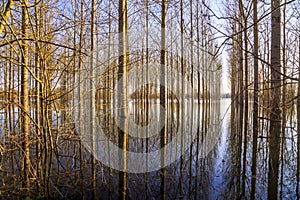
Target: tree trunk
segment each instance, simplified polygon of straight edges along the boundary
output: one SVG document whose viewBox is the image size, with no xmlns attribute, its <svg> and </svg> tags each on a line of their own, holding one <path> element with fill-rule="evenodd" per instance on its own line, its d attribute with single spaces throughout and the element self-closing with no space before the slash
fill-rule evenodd
<svg viewBox="0 0 300 200">
<path fill-rule="evenodd" d="M 119 0 L 119 55 L 118 78 L 119 82 L 122 77 L 122 81 L 118 85 L 118 104 L 119 104 L 118 108 L 119 124 L 123 129 L 120 128 L 118 133 L 119 137 L 119 145 L 123 151 L 119 161 L 122 167 L 122 171 L 119 172 L 119 199 L 127 199 L 127 173 L 125 172 L 127 168 L 127 156 L 126 152 L 128 148 L 128 140 L 126 131 L 127 127 L 126 121 L 127 115 L 127 107 L 126 109 L 127 101 L 127 92 L 126 87 L 127 81 L 126 77 L 127 69 L 127 15 L 127 0 Z"/>
<path fill-rule="evenodd" d="M 90 39 L 91 44 L 90 49 L 91 53 L 90 64 L 90 83 L 89 81 L 90 95 L 90 121 L 91 125 L 90 126 L 90 133 L 91 139 L 93 142 L 92 148 L 92 152 L 94 152 L 95 147 L 94 142 L 94 125 L 95 127 L 94 120 L 95 118 L 93 109 L 95 105 L 95 88 L 93 79 L 94 75 L 94 29 L 95 9 L 95 0 L 92 0 L 91 5 L 91 34 Z M 91 155 L 92 175 L 92 199 L 96 199 L 96 176 L 95 159 L 93 155 Z"/>
<path fill-rule="evenodd" d="M 285 138 L 286 118 L 286 112 L 287 104 L 286 100 L 287 92 L 287 84 L 286 75 L 287 71 L 286 64 L 286 5 L 284 5 L 283 8 L 283 31 L 282 29 L 283 35 L 282 54 L 282 66 L 283 70 L 282 85 L 282 117 L 281 136 L 281 149 L 280 158 L 281 162 L 280 173 L 280 188 L 281 186 L 280 193 L 280 197 L 282 200 L 283 190 L 283 179 L 285 170 L 284 167 L 284 152 Z M 286 0 L 284 0 L 284 3 L 286 3 Z"/>
<path fill-rule="evenodd" d="M 257 0 L 253 0 L 253 7 L 254 27 L 254 45 L 253 49 L 254 53 L 254 87 L 253 108 L 253 135 L 252 156 L 252 162 L 251 171 L 252 175 L 251 186 L 251 199 L 255 199 L 256 187 L 256 175 L 257 155 L 257 147 L 258 127 L 258 29 L 257 8 Z"/>
<path fill-rule="evenodd" d="M 193 60 L 194 53 L 193 44 L 194 46 L 193 39 L 193 30 L 194 26 L 193 21 L 193 0 L 190 0 L 190 30 L 190 41 L 191 47 L 190 52 L 191 72 L 191 76 L 190 81 L 191 79 L 191 85 L 192 91 L 189 91 L 189 94 L 191 94 L 191 108 L 190 106 L 191 111 L 190 113 L 191 119 L 193 119 L 194 113 L 194 58 Z M 189 180 L 189 198 L 191 198 L 192 190 L 192 178 L 191 178 Z M 192 159 L 189 163 L 189 171 L 190 177 L 193 177 L 192 176 Z M 190 148 L 190 158 L 192 158 L 193 154 L 193 148 Z M 193 128 L 193 123 L 191 123 L 191 127 L 190 130 L 192 134 Z"/>
<path fill-rule="evenodd" d="M 184 78 L 186 74 L 185 66 L 184 53 L 184 15 L 183 0 L 180 0 L 180 36 L 181 34 L 180 43 L 181 41 L 180 49 L 181 77 L 181 116 L 182 130 L 179 130 L 181 135 L 181 139 L 180 143 L 181 149 L 180 148 L 181 154 L 183 154 L 183 145 L 184 139 L 183 135 L 185 132 L 185 122 L 184 124 L 185 118 L 185 91 Z M 184 160 L 183 156 L 181 156 L 180 161 L 180 167 L 179 186 L 179 193 L 181 199 L 183 196 L 183 171 Z"/>
<path fill-rule="evenodd" d="M 239 18 L 238 27 L 238 34 L 237 38 L 238 42 L 238 86 L 239 101 L 238 99 L 239 105 L 238 110 L 239 114 L 238 121 L 239 121 L 237 135 L 238 133 L 238 147 L 239 145 L 238 152 L 239 156 L 238 157 L 238 176 L 239 176 L 240 176 L 242 168 L 241 161 L 242 156 L 243 130 L 243 126 L 244 104 L 244 88 L 243 77 L 244 79 L 243 72 L 243 28 L 244 30 L 243 23 L 243 7 L 242 0 L 239 0 L 239 6 L 238 4 L 239 9 L 238 18 Z M 238 177 L 238 185 L 237 191 L 238 195 L 242 195 L 240 194 L 243 193 L 243 184 L 242 187 L 242 191 L 240 191 L 240 185 L 242 178 Z"/>
<path fill-rule="evenodd" d="M 245 101 L 244 106 L 245 106 L 244 111 L 244 129 L 243 131 L 244 135 L 244 139 L 243 144 L 244 142 L 243 151 L 243 176 L 242 180 L 243 186 L 243 196 L 245 196 L 246 178 L 246 168 L 247 162 L 246 164 L 247 153 L 247 149 L 248 137 L 247 139 L 248 133 L 248 32 L 246 28 L 244 31 L 244 41 L 245 45 L 244 50 L 245 48 L 244 55 L 245 62 L 244 69 L 245 86 L 244 93 L 244 97 Z M 247 22 L 248 19 L 245 15 L 244 18 L 245 27 L 248 27 Z"/>
<path fill-rule="evenodd" d="M 28 67 L 28 43 L 25 39 L 29 38 L 28 37 L 28 14 L 27 5 L 28 1 L 26 0 L 23 2 L 22 9 L 22 36 L 23 38 L 21 46 L 22 48 L 22 53 L 21 60 L 22 64 L 21 69 L 21 97 L 22 119 L 22 144 L 23 160 L 23 164 L 24 182 L 23 186 L 28 189 L 30 185 L 30 178 L 29 174 L 30 162 L 29 136 L 29 95 L 28 88 L 29 74 L 27 69 Z"/>
<path fill-rule="evenodd" d="M 232 43 L 233 49 L 231 53 L 230 61 L 231 71 L 230 77 L 231 87 L 231 120 L 230 118 L 231 124 L 231 130 L 233 134 L 235 131 L 236 124 L 235 123 L 236 116 L 235 114 L 237 102 L 236 96 L 236 81 L 237 83 L 236 76 L 237 76 L 236 69 L 236 58 L 235 54 L 236 48 L 236 40 L 235 36 L 232 36 L 231 41 L 232 39 Z M 232 34 L 234 34 L 236 30 L 236 24 L 233 20 L 232 22 L 233 23 L 232 30 Z"/>
<path fill-rule="evenodd" d="M 239 62 L 238 60 L 239 68 L 239 109 L 239 121 L 243 122 L 243 117 L 244 111 L 243 113 L 244 107 L 244 86 L 243 79 L 244 75 L 243 64 L 243 30 L 244 28 L 242 23 L 243 17 L 243 7 L 242 0 L 239 0 L 239 21 L 240 19 L 238 30 L 239 31 L 238 36 L 239 50 L 238 48 L 239 56 Z M 241 139 L 242 137 L 243 123 L 240 123 L 239 130 L 239 134 L 241 134 Z"/>
<path fill-rule="evenodd" d="M 280 139 L 281 125 L 281 113 L 280 109 L 281 95 L 281 84 L 280 69 L 281 71 L 280 62 L 280 43 L 281 39 L 280 18 L 280 0 L 272 0 L 271 7 L 272 5 L 272 20 L 271 43 L 271 97 L 270 101 L 271 103 L 270 124 L 269 159 L 268 187 L 268 199 L 277 199 L 278 189 L 278 182 L 279 160 Z"/>
<path fill-rule="evenodd" d="M 160 105 L 164 107 L 164 111 L 163 111 L 166 115 L 166 105 L 165 85 L 165 75 L 166 55 L 166 5 L 166 0 L 162 0 L 161 9 L 161 43 L 160 62 L 161 66 L 160 89 Z M 161 199 L 166 199 L 165 192 L 165 168 L 163 167 L 161 168 L 160 179 L 161 180 L 160 191 Z M 160 143 L 162 149 L 166 144 L 166 129 L 165 124 L 161 130 L 160 137 Z M 165 160 L 166 153 L 165 151 L 161 151 L 161 166 L 164 166 L 166 161 Z M 162 119 L 166 125 L 166 116 L 162 115 L 160 115 L 165 117 Z"/>
<path fill-rule="evenodd" d="M 80 82 L 82 78 L 81 77 L 82 63 L 83 53 L 82 55 L 83 49 L 84 40 L 85 12 L 85 5 L 86 1 L 85 0 L 81 0 L 80 3 L 80 16 L 79 41 L 78 48 L 79 52 L 78 57 L 79 57 L 78 62 L 78 68 L 79 72 L 78 77 L 79 75 L 79 80 Z M 80 173 L 80 180 L 81 198 L 83 199 L 85 198 L 85 194 L 84 187 L 85 183 L 84 176 L 84 162 L 83 149 L 83 145 L 81 141 L 79 141 L 79 153 Z M 80 122 L 82 122 L 81 118 L 82 118 L 83 107 L 82 105 L 78 105 L 80 106 L 79 110 L 80 108 Z M 80 95 L 83 89 L 85 88 L 78 87 L 78 94 Z M 79 100 L 80 102 L 83 101 L 83 97 L 81 96 L 79 96 Z"/>
<path fill-rule="evenodd" d="M 42 109 L 42 84 L 38 81 L 36 81 L 36 114 L 35 112 L 36 118 L 35 117 L 36 123 L 36 131 L 37 135 L 36 150 L 36 157 L 41 159 L 42 155 L 41 151 L 42 147 L 41 143 L 42 131 L 43 121 L 42 112 L 41 107 Z M 42 78 L 41 64 L 40 53 L 40 44 L 38 41 L 40 37 L 41 34 L 42 20 L 43 19 L 41 10 L 42 9 L 38 6 L 35 7 L 36 29 L 36 35 L 37 39 L 35 45 L 36 50 L 35 55 L 35 59 L 36 75 L 38 79 Z M 38 180 L 37 183 L 37 187 L 39 193 L 40 191 L 40 185 L 42 178 L 42 160 L 40 159 L 36 159 L 36 172 Z M 35 0 L 36 4 L 38 3 L 38 0 Z"/>
<path fill-rule="evenodd" d="M 146 4 L 146 45 L 146 82 L 148 82 L 149 78 L 149 0 L 146 0 L 145 4 Z M 149 121 L 149 116 L 148 116 L 150 104 L 149 98 L 150 94 L 149 95 L 150 89 L 150 84 L 147 84 L 145 88 L 145 105 L 146 123 L 150 122 Z M 145 188 L 147 192 L 146 193 L 146 200 L 150 199 L 149 198 L 148 196 L 149 180 L 149 174 L 147 171 L 145 174 Z M 146 139 L 146 152 L 149 152 L 149 141 L 150 140 Z M 148 159 L 146 159 L 146 168 L 148 172 Z M 148 136 L 148 129 L 147 131 L 147 138 Z"/>
</svg>

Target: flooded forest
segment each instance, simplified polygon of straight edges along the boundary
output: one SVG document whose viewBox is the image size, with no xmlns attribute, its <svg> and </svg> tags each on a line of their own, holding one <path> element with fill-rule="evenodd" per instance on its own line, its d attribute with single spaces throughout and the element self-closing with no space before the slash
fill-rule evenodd
<svg viewBox="0 0 300 200">
<path fill-rule="evenodd" d="M 300 199 L 300 0 L 230 0 L 79 0 L 1 0 L 0 5 L 0 199 L 258 199 Z"/>
</svg>

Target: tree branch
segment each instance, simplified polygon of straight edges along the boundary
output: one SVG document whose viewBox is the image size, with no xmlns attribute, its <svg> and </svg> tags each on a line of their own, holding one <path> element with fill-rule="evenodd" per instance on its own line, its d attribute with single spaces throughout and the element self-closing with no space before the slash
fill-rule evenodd
<svg viewBox="0 0 300 200">
<path fill-rule="evenodd" d="M 13 0 L 9 0 L 4 8 L 3 12 L 0 13 L 0 35 L 2 34 L 4 27 L 5 24 L 7 24 L 7 20 L 10 13 L 10 11 L 13 5 L 14 5 L 14 1 Z"/>
</svg>

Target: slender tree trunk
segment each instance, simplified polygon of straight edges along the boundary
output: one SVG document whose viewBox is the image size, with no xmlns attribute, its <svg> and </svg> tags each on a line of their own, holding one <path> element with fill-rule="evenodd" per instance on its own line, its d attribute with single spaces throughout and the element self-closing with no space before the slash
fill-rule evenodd
<svg viewBox="0 0 300 200">
<path fill-rule="evenodd" d="M 242 153 L 243 133 L 243 126 L 244 104 L 244 87 L 243 78 L 244 78 L 243 67 L 243 21 L 242 23 L 243 17 L 243 5 L 242 0 L 239 0 L 239 12 L 238 17 L 240 21 L 238 23 L 238 37 L 237 35 L 238 41 L 238 83 L 239 105 L 238 109 L 239 115 L 238 122 L 239 120 L 238 127 L 238 147 L 239 145 L 238 152 L 239 156 L 238 157 L 238 176 L 242 175 L 241 174 L 242 167 L 241 163 Z M 242 187 L 242 191 L 240 191 L 241 184 L 242 177 L 238 177 L 238 195 L 243 195 L 243 184 Z"/>
<path fill-rule="evenodd" d="M 8 109 L 9 115 L 9 128 L 11 137 L 10 138 L 10 148 L 12 149 L 10 154 L 11 158 L 11 170 L 12 174 L 15 174 L 15 158 L 14 160 L 15 154 L 15 149 L 14 151 L 15 146 L 13 137 L 14 139 L 15 134 L 13 128 L 14 130 L 15 121 L 15 117 L 14 104 L 16 96 L 15 94 L 14 83 L 15 82 L 14 73 L 15 69 L 14 71 L 13 63 L 11 62 L 9 62 L 10 67 L 9 78 L 9 91 L 11 91 L 9 94 L 9 101 L 12 102 L 12 105 L 9 105 L 9 111 Z M 13 56 L 13 49 L 11 45 L 9 51 L 10 52 L 9 57 L 10 60 L 12 60 Z M 10 36 L 10 39 L 12 39 L 12 36 Z"/>
<path fill-rule="evenodd" d="M 201 99 L 201 75 L 200 70 L 201 72 L 200 63 L 200 27 L 199 29 L 200 24 L 199 15 L 199 1 L 197 1 L 196 6 L 196 30 L 197 46 L 197 83 L 198 81 L 197 88 L 197 92 L 198 92 L 197 96 L 198 100 L 198 104 L 200 103 Z"/>
<path fill-rule="evenodd" d="M 91 34 L 90 39 L 91 44 L 90 49 L 91 53 L 90 67 L 90 83 L 89 81 L 90 95 L 90 121 L 91 125 L 90 130 L 90 135 L 93 142 L 92 149 L 92 151 L 93 153 L 95 148 L 94 143 L 94 125 L 95 127 L 94 121 L 95 117 L 92 108 L 94 108 L 95 104 L 95 90 L 93 78 L 94 76 L 94 33 L 95 5 L 95 0 L 92 0 L 91 5 Z M 91 155 L 92 175 L 92 185 L 93 189 L 92 196 L 93 199 L 96 199 L 96 174 L 95 163 L 95 159 L 93 155 Z"/>
<path fill-rule="evenodd" d="M 22 145 L 23 159 L 24 187 L 28 189 L 30 185 L 30 177 L 29 172 L 30 164 L 30 160 L 29 137 L 29 95 L 28 88 L 29 74 L 27 69 L 28 65 L 28 43 L 26 40 L 22 40 L 22 53 L 21 60 L 22 64 L 21 69 L 21 95 L 22 117 Z M 28 37 L 28 13 L 27 6 L 28 2 L 29 1 L 25 0 L 22 5 L 22 35 L 23 39 L 27 39 Z"/>
<path fill-rule="evenodd" d="M 271 97 L 270 101 L 271 103 L 270 124 L 269 159 L 268 187 L 268 199 L 277 199 L 278 189 L 278 183 L 279 161 L 280 138 L 281 126 L 281 113 L 280 109 L 281 95 L 281 78 L 280 73 L 281 69 L 280 64 L 280 43 L 281 39 L 280 16 L 280 0 L 272 0 L 271 6 L 272 12 L 272 22 L 271 45 Z"/>
<path fill-rule="evenodd" d="M 78 57 L 77 50 L 75 50 L 71 53 L 73 53 L 72 60 L 73 61 L 72 63 L 73 67 L 72 72 L 71 85 L 72 83 L 73 82 L 80 82 L 80 73 L 77 72 L 77 59 Z M 73 31 L 73 46 L 78 49 L 77 44 L 77 27 L 78 29 L 77 22 L 77 16 L 78 10 L 76 4 L 77 6 L 77 1 L 75 0 L 72 3 L 74 4 L 73 23 L 74 28 Z M 75 90 L 73 90 L 72 95 L 73 97 L 77 95 L 78 101 L 80 102 L 81 95 L 80 97 L 81 86 L 80 88 L 80 86 Z M 73 114 L 76 114 L 78 119 L 79 119 L 79 126 L 81 126 L 81 105 L 79 102 L 78 107 L 78 113 L 73 112 Z M 70 145 L 71 147 L 70 141 L 67 148 L 68 152 L 70 152 Z M 72 101 L 73 107 L 75 104 L 75 98 L 73 98 Z M 77 175 L 75 172 L 75 181 L 77 181 Z M 69 168 L 68 164 L 67 167 Z M 72 132 L 75 133 L 75 132 L 76 131 Z"/>
<path fill-rule="evenodd" d="M 115 69 L 112 69 L 111 64 L 112 63 L 108 62 L 108 67 L 107 65 L 108 70 L 112 73 L 111 78 L 109 74 L 106 79 L 106 77 L 104 78 L 107 80 L 104 85 L 106 86 L 105 91 L 109 91 L 110 92 L 103 92 L 104 97 L 103 98 L 105 104 L 104 107 L 106 109 L 113 114 L 115 111 L 115 89 L 114 85 L 115 79 Z M 111 13 L 111 1 L 109 1 L 108 6 L 108 44 L 107 57 L 108 61 L 110 61 L 111 57 L 111 32 L 112 28 Z M 113 135 L 115 135 L 115 127 L 113 123 L 110 123 L 111 119 L 110 116 L 112 115 L 108 115 L 108 122 L 107 127 L 111 130 Z M 109 171 L 109 176 L 108 181 L 109 186 L 111 186 L 112 180 L 112 168 L 110 168 Z M 96 27 L 97 43 L 97 49 L 99 49 L 98 45 L 99 43 L 98 30 Z M 109 191 L 109 198 L 111 198 L 112 190 L 111 188 Z M 111 93 L 108 89 L 109 88 L 113 89 Z M 110 107 L 112 104 L 114 108 L 110 109 Z M 111 158 L 109 158 L 109 165 L 111 161 Z M 109 140 L 107 143 L 108 147 L 109 145 Z M 98 55 L 96 61 L 98 61 Z M 114 52 L 114 47 L 113 50 Z M 97 53 L 98 54 L 98 50 Z"/>
<path fill-rule="evenodd" d="M 181 150 L 181 154 L 183 154 L 183 148 L 184 138 L 183 134 L 185 133 L 185 122 L 184 124 L 185 118 L 185 91 L 184 78 L 186 74 L 185 72 L 186 70 L 185 69 L 184 50 L 184 13 L 183 0 L 180 0 L 180 34 L 181 38 L 180 39 L 181 43 L 180 48 L 180 53 L 181 73 L 181 104 L 180 102 L 181 108 L 181 118 L 182 130 L 180 130 L 181 138 L 181 142 L 180 140 L 181 146 L 180 144 L 181 147 L 180 152 Z M 180 189 L 179 193 L 180 197 L 178 198 L 182 198 L 183 196 L 183 176 L 184 160 L 183 156 L 181 156 L 180 161 L 180 168 L 179 185 Z"/>
<path fill-rule="evenodd" d="M 247 162 L 246 164 L 247 158 L 247 149 L 248 137 L 247 139 L 248 133 L 248 32 L 246 28 L 244 31 L 244 43 L 245 45 L 244 50 L 245 48 L 244 55 L 245 62 L 244 69 L 245 86 L 244 93 L 245 100 L 244 107 L 245 105 L 244 114 L 244 129 L 243 131 L 244 135 L 244 139 L 243 144 L 244 142 L 243 151 L 243 192 L 243 196 L 245 196 L 246 178 L 246 168 Z M 244 16 L 244 19 L 245 27 L 247 27 L 247 20 L 248 20 L 246 16 Z"/>
<path fill-rule="evenodd" d="M 206 93 L 207 88 L 207 84 L 205 83 L 206 81 L 207 75 L 206 71 L 205 58 L 204 51 L 205 53 L 205 47 L 206 31 L 206 27 L 204 23 L 203 8 L 203 6 L 201 6 L 201 40 L 201 47 L 202 49 L 201 54 L 201 58 L 202 76 L 202 105 L 204 110 L 206 108 L 207 92 Z"/>
<path fill-rule="evenodd" d="M 167 84 L 164 84 L 166 80 L 165 79 L 166 56 L 166 9 L 167 5 L 166 4 L 166 0 L 162 0 L 161 9 L 161 41 L 160 62 L 161 66 L 160 89 L 160 105 L 164 107 L 164 111 L 162 111 L 166 114 L 167 109 L 166 104 L 165 85 Z M 161 183 L 160 187 L 160 191 L 161 199 L 166 199 L 165 192 L 165 167 L 161 167 L 160 177 Z M 166 132 L 166 116 L 162 115 L 160 116 L 164 116 L 162 120 L 164 121 L 164 125 L 162 129 L 161 128 L 160 139 L 160 144 L 162 149 L 166 144 L 167 137 Z M 161 166 L 164 166 L 166 161 L 166 153 L 165 151 L 161 151 Z"/>
<path fill-rule="evenodd" d="M 7 62 L 5 63 L 5 67 L 3 66 L 2 68 L 4 77 L 2 78 L 4 79 L 3 81 L 4 93 L 1 92 L 0 103 L 4 102 L 4 105 L 0 104 L 1 109 L 1 113 L 3 108 L 4 112 L 4 122 L 2 116 L 1 122 L 1 126 L 3 122 L 3 128 L 1 132 L 2 133 L 1 135 L 3 143 L 9 143 L 9 140 L 10 136 L 8 124 L 9 122 L 8 116 L 9 100 L 9 94 L 8 90 L 9 86 L 9 82 L 8 75 L 10 70 L 9 67 L 9 62 Z M 0 158 L 0 162 L 1 166 L 6 166 L 6 163 L 4 157 L 1 152 Z M 8 58 L 9 52 L 9 47 L 8 45 L 5 49 L 4 56 Z M 1 79 L 1 83 L 2 85 L 2 81 Z M 8 160 L 7 164 L 9 162 Z"/>
<path fill-rule="evenodd" d="M 281 135 L 282 133 L 281 140 L 281 151 L 280 158 L 281 162 L 280 177 L 280 198 L 282 199 L 284 183 L 283 185 L 283 178 L 285 169 L 284 168 L 284 153 L 285 137 L 286 117 L 286 106 L 287 108 L 286 101 L 287 90 L 286 71 L 287 71 L 286 66 L 286 5 L 284 5 L 283 8 L 283 35 L 282 54 L 282 66 L 283 70 L 282 85 L 282 126 Z M 286 0 L 284 1 L 286 4 Z"/>
<path fill-rule="evenodd" d="M 42 147 L 41 142 L 43 119 L 42 114 L 42 109 L 41 111 L 42 105 L 42 84 L 38 81 L 36 81 L 36 125 L 37 123 L 36 131 L 37 135 L 36 152 L 36 157 L 40 159 L 36 159 L 36 172 L 38 180 L 37 182 L 37 186 L 38 192 L 40 189 L 40 185 L 42 178 L 42 166 L 41 159 L 42 155 L 41 151 Z M 38 79 L 41 79 L 42 75 L 41 69 L 40 50 L 40 44 L 38 41 L 40 37 L 41 33 L 42 21 L 42 13 L 39 6 L 35 6 L 36 30 L 36 36 L 37 38 L 35 46 L 36 50 L 35 55 L 35 60 L 36 74 Z M 36 4 L 39 3 L 35 0 Z"/>
<path fill-rule="evenodd" d="M 149 0 L 146 0 L 146 82 L 148 82 L 149 76 Z M 149 110 L 150 104 L 149 106 L 150 100 L 149 102 L 150 90 L 150 86 L 148 83 L 145 88 L 145 109 L 146 119 L 146 123 L 149 123 L 149 117 L 148 112 L 149 114 Z M 145 183 L 146 195 L 146 200 L 150 199 L 149 198 L 148 196 L 149 178 L 149 174 L 147 171 L 145 174 L 145 179 L 146 185 Z M 146 152 L 149 152 L 149 139 L 146 139 Z M 146 160 L 146 168 L 148 172 L 148 157 Z M 147 138 L 148 136 L 148 129 L 147 131 Z"/>
<path fill-rule="evenodd" d="M 128 148 L 128 137 L 126 132 L 127 126 L 126 122 L 127 114 L 127 107 L 126 109 L 127 101 L 127 97 L 126 99 L 127 93 L 126 87 L 127 81 L 126 77 L 127 69 L 127 12 L 127 0 L 119 0 L 119 58 L 118 77 L 118 81 L 122 80 L 118 85 L 118 100 L 119 108 L 118 112 L 119 120 L 120 127 L 124 127 L 123 130 L 119 129 L 119 144 L 123 150 L 122 155 L 120 155 L 119 163 L 123 170 L 119 172 L 119 199 L 127 199 L 127 175 L 126 171 L 127 167 L 127 156 L 126 152 Z"/>
<path fill-rule="evenodd" d="M 235 116 L 236 106 L 237 105 L 236 103 L 237 101 L 236 96 L 236 75 L 237 77 L 236 68 L 236 58 L 235 54 L 236 50 L 236 40 L 235 36 L 232 36 L 231 41 L 232 39 L 232 43 L 233 49 L 231 53 L 230 61 L 231 71 L 231 92 L 231 120 L 230 118 L 231 124 L 231 132 L 234 133 L 235 131 L 235 122 L 236 114 Z M 235 33 L 236 29 L 236 24 L 233 20 L 233 26 L 232 33 Z"/>
<path fill-rule="evenodd" d="M 238 32 L 239 52 L 239 75 L 239 120 L 242 122 L 243 122 L 243 117 L 244 111 L 243 113 L 244 107 L 244 84 L 243 79 L 244 75 L 243 64 L 243 31 L 242 33 L 243 28 L 244 28 L 242 24 L 243 12 L 243 7 L 242 0 L 239 0 L 239 19 L 240 19 Z M 240 134 L 242 134 L 243 127 L 243 123 L 241 123 L 240 122 L 239 133 Z"/>
<path fill-rule="evenodd" d="M 85 4 L 85 0 L 81 0 L 80 3 L 80 18 L 79 37 L 79 42 L 78 47 L 79 53 L 77 54 L 79 58 L 78 61 L 78 74 L 79 80 L 77 81 L 82 81 L 81 78 L 82 62 L 83 54 L 82 56 L 83 48 L 84 32 L 85 12 L 84 14 L 85 7 L 84 9 Z M 79 170 L 80 176 L 80 186 L 81 198 L 83 199 L 85 198 L 84 185 L 84 171 L 83 152 L 82 143 L 83 142 L 79 141 L 79 154 L 80 172 Z M 82 122 L 82 116 L 83 108 L 81 104 L 79 106 L 80 113 L 79 111 L 79 121 Z M 79 97 L 78 97 L 80 102 L 83 101 L 81 94 L 83 88 L 79 87 L 78 88 L 78 93 Z"/>
<path fill-rule="evenodd" d="M 252 200 L 255 199 L 256 187 L 256 175 L 257 155 L 257 148 L 258 126 L 258 101 L 259 103 L 258 96 L 258 45 L 258 29 L 257 8 L 257 0 L 253 0 L 253 8 L 254 28 L 254 32 L 253 30 L 254 38 L 254 45 L 253 49 L 254 53 L 254 87 L 253 108 L 253 135 L 252 156 L 252 162 L 251 171 L 252 175 L 251 186 L 251 196 L 250 196 Z"/>
<path fill-rule="evenodd" d="M 192 91 L 188 91 L 191 96 L 191 108 L 190 106 L 191 111 L 190 113 L 191 119 L 193 119 L 194 113 L 194 73 L 194 58 L 193 60 L 194 53 L 193 44 L 194 46 L 193 39 L 193 30 L 194 26 L 193 21 L 193 0 L 190 0 L 190 32 L 190 42 L 191 46 L 190 53 L 191 71 L 191 76 L 190 81 L 191 79 L 191 85 Z M 189 165 L 189 175 L 190 173 L 189 182 L 189 198 L 191 198 L 192 190 L 192 160 L 191 158 Z M 193 122 L 192 120 L 190 130 L 190 134 L 193 134 Z M 190 148 L 190 158 L 194 157 L 193 156 L 193 148 Z"/>
</svg>

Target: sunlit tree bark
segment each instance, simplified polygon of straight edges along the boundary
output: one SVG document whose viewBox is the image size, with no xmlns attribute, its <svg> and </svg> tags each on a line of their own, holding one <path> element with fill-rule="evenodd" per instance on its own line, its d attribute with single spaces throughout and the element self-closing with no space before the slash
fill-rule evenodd
<svg viewBox="0 0 300 200">
<path fill-rule="evenodd" d="M 41 82 L 37 81 L 36 82 L 36 113 L 35 111 L 36 129 L 37 138 L 36 147 L 36 157 L 42 157 L 42 144 L 41 146 L 43 120 L 42 113 L 41 108 L 42 110 L 42 86 Z M 35 55 L 35 59 L 36 75 L 38 79 L 42 79 L 41 60 L 41 50 L 39 40 L 41 36 L 42 21 L 43 17 L 40 6 L 37 3 L 39 2 L 36 0 L 35 2 L 37 5 L 35 6 L 35 10 L 36 30 L 35 28 L 36 39 L 35 46 L 36 50 Z M 40 189 L 40 184 L 43 177 L 42 168 L 42 160 L 40 159 L 36 159 L 36 170 L 37 177 L 38 179 L 37 184 L 38 192 Z"/>
<path fill-rule="evenodd" d="M 27 69 L 28 67 L 28 43 L 26 40 L 28 37 L 28 11 L 27 6 L 28 2 L 29 1 L 25 0 L 22 5 L 22 38 L 23 36 L 22 44 L 21 67 L 21 92 L 20 97 L 22 108 L 21 112 L 22 114 L 22 133 L 21 131 L 22 139 L 22 145 L 23 163 L 24 187 L 28 189 L 29 189 L 30 183 L 30 160 L 29 137 L 29 89 L 28 91 L 29 74 Z"/>
</svg>

